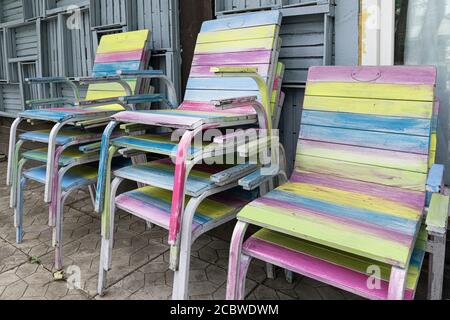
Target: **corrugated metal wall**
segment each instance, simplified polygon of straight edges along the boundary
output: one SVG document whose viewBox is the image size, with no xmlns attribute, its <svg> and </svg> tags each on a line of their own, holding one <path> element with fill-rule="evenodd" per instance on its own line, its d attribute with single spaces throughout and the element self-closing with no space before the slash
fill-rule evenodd
<svg viewBox="0 0 450 320">
<path fill-rule="evenodd" d="M 179 32 L 179 15 L 178 0 L 0 0 L 0 115 L 13 116 L 23 109 L 24 101 L 49 94 L 45 88 L 32 88 L 23 83 L 24 78 L 38 76 L 56 76 L 77 77 L 90 75 L 98 42 L 102 35 L 148 28 L 152 31 L 151 47 L 153 51 L 151 64 L 152 68 L 164 70 L 174 82 L 179 93 L 181 93 L 181 82 L 180 78 L 181 66 Z M 54 95 L 72 95 L 71 90 L 60 85 L 51 89 Z"/>
</svg>

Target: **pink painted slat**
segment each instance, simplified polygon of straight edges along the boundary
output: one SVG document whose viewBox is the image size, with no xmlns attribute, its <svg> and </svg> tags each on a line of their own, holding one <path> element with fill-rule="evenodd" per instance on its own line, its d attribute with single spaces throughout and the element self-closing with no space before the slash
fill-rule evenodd
<svg viewBox="0 0 450 320">
<path fill-rule="evenodd" d="M 343 66 L 337 67 L 322 67 L 311 67 L 309 70 L 308 81 L 313 82 L 364 82 L 394 84 L 417 85 L 436 85 L 436 80 L 437 72 L 435 67 L 409 66 L 370 67 L 347 67 Z"/>
<path fill-rule="evenodd" d="M 192 66 L 191 70 L 190 77 L 215 77 L 216 75 L 210 71 L 210 70 L 212 66 Z M 270 64 L 252 64 L 250 65 L 244 65 L 247 67 L 257 67 L 258 69 L 258 74 L 259 74 L 263 77 L 267 77 L 269 73 Z M 243 66 L 241 65 L 235 65 L 238 66 Z"/>
<path fill-rule="evenodd" d="M 367 285 L 368 276 L 324 261 L 317 258 L 312 257 L 254 238 L 250 238 L 244 245 L 243 250 L 245 254 L 252 256 L 256 258 L 279 266 L 311 278 L 370 299 L 379 300 L 386 300 L 388 297 L 388 290 L 389 284 L 385 281 L 381 281 L 381 290 L 369 289 Z M 413 300 L 414 296 L 414 292 L 408 289 L 405 294 L 405 299 L 409 300 Z"/>
<path fill-rule="evenodd" d="M 211 104 L 200 102 L 184 101 L 178 110 L 193 111 L 210 112 L 227 114 L 234 115 L 254 115 L 257 113 L 251 105 L 247 107 L 242 107 L 224 110 L 220 110 Z"/>
<path fill-rule="evenodd" d="M 232 53 L 203 54 L 198 54 L 194 55 L 192 66 L 209 66 L 232 65 L 238 65 L 261 64 L 268 64 L 271 62 L 272 54 L 272 50 L 263 50 L 261 51 L 255 51 Z"/>
<path fill-rule="evenodd" d="M 173 115 L 162 114 L 154 113 L 132 112 L 126 111 L 127 112 L 122 112 L 115 115 L 113 117 L 115 120 L 123 122 L 128 122 L 152 125 L 171 125 L 185 127 L 199 126 L 203 124 L 202 118 L 188 117 Z"/>
<path fill-rule="evenodd" d="M 130 61 L 134 61 L 138 60 L 140 61 L 143 59 L 144 51 L 143 49 L 136 49 L 138 50 L 120 52 L 104 53 L 98 53 L 96 56 L 95 63 L 104 63 L 115 62 Z"/>
<path fill-rule="evenodd" d="M 352 192 L 357 192 L 368 195 L 373 196 L 392 201 L 398 202 L 411 207 L 411 208 L 420 210 L 424 207 L 425 201 L 425 194 L 422 192 L 417 192 L 399 188 L 384 186 L 376 184 L 334 177 L 329 175 L 323 175 L 314 173 L 298 172 L 294 172 L 290 180 L 295 183 L 306 183 Z"/>
</svg>

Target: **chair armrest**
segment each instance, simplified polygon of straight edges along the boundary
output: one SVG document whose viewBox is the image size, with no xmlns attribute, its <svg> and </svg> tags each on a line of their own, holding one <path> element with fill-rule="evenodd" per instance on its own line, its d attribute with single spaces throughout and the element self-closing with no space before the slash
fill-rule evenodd
<svg viewBox="0 0 450 320">
<path fill-rule="evenodd" d="M 258 68 L 256 67 L 236 66 L 232 67 L 228 66 L 221 66 L 219 67 L 211 67 L 210 71 L 217 74 L 257 74 L 258 72 Z"/>
<path fill-rule="evenodd" d="M 98 152 L 101 150 L 101 142 L 98 142 L 90 144 L 81 146 L 80 145 L 79 150 L 82 152 L 86 154 Z"/>
<path fill-rule="evenodd" d="M 64 77 L 40 77 L 38 78 L 26 78 L 25 81 L 26 83 L 33 84 L 39 84 L 56 83 L 71 82 L 75 79 L 74 78 Z"/>
<path fill-rule="evenodd" d="M 444 182 L 444 177 L 445 167 L 442 165 L 434 164 L 436 165 L 433 165 L 429 172 L 426 187 L 427 192 L 436 193 L 441 193 L 443 189 Z"/>
<path fill-rule="evenodd" d="M 246 97 L 239 97 L 227 99 L 217 100 L 212 100 L 211 103 L 217 108 L 222 110 L 226 110 L 230 109 L 237 108 L 253 103 L 257 102 L 257 97 L 255 96 L 248 96 Z"/>
<path fill-rule="evenodd" d="M 210 179 L 212 182 L 219 186 L 224 186 L 228 184 L 244 177 L 258 169 L 258 165 L 246 164 L 237 165 L 230 168 L 219 173 L 212 175 Z"/>
<path fill-rule="evenodd" d="M 159 76 L 164 75 L 164 72 L 160 70 L 143 70 L 129 71 L 119 70 L 118 72 L 117 70 L 117 75 L 121 77 L 138 77 L 143 78 L 147 77 L 150 78 Z"/>
<path fill-rule="evenodd" d="M 258 188 L 263 184 L 272 180 L 274 176 L 268 175 L 263 175 L 261 169 L 258 169 L 258 170 L 243 178 L 238 181 L 239 185 L 245 190 L 250 191 L 254 190 Z"/>
<path fill-rule="evenodd" d="M 439 194 L 433 194 L 431 200 L 431 201 L 426 220 L 427 231 L 431 233 L 442 234 L 446 233 L 447 229 L 449 215 L 448 214 L 449 207 L 450 197 Z"/>
<path fill-rule="evenodd" d="M 29 107 L 30 107 L 34 108 L 44 106 L 49 106 L 57 104 L 70 104 L 74 105 L 75 101 L 73 99 L 61 97 L 59 98 L 40 99 L 28 100 L 24 103 Z"/>
</svg>

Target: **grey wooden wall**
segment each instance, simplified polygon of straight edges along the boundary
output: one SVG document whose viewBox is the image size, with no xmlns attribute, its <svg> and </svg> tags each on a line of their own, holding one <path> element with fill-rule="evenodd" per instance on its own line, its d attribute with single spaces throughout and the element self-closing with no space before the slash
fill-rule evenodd
<svg viewBox="0 0 450 320">
<path fill-rule="evenodd" d="M 43 88 L 33 88 L 23 83 L 24 78 L 39 76 L 63 76 L 74 77 L 90 75 L 98 42 L 102 35 L 106 34 L 136 30 L 146 28 L 152 31 L 151 47 L 153 51 L 151 64 L 152 68 L 164 70 L 174 82 L 180 94 L 181 86 L 180 76 L 181 64 L 179 32 L 179 15 L 178 0 L 0 0 L 0 116 L 13 116 L 23 109 L 25 100 L 47 95 Z M 72 95 L 71 90 L 63 86 L 58 86 L 53 89 L 53 94 Z M 74 21 L 78 24 L 74 28 Z"/>
<path fill-rule="evenodd" d="M 216 0 L 216 14 L 218 18 L 233 14 L 240 14 L 247 11 L 264 10 L 280 10 L 283 14 L 283 21 L 280 33 L 282 38 L 282 49 L 280 53 L 280 60 L 286 64 L 286 71 L 283 83 L 283 90 L 286 94 L 280 126 L 280 135 L 287 154 L 290 169 L 292 170 L 294 165 L 296 148 L 299 131 L 307 72 L 309 67 L 320 65 L 358 65 L 358 48 L 359 0 L 223 0 Z"/>
</svg>

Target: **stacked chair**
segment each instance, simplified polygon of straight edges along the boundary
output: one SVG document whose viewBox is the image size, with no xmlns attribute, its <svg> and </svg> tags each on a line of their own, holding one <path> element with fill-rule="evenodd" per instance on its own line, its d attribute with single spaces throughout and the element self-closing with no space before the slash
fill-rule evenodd
<svg viewBox="0 0 450 320">
<path fill-rule="evenodd" d="M 150 32 L 146 30 L 103 36 L 99 45 L 93 71 L 92 77 L 75 79 L 65 78 L 39 78 L 26 80 L 31 84 L 37 85 L 50 84 L 62 84 L 74 89 L 74 99 L 60 98 L 42 99 L 28 102 L 30 110 L 21 113 L 11 128 L 8 173 L 8 183 L 11 187 L 11 206 L 14 210 L 18 244 L 22 242 L 23 206 L 23 197 L 26 180 L 32 180 L 45 185 L 45 202 L 50 203 L 49 224 L 53 229 L 53 244 L 55 248 L 55 268 L 59 271 L 62 267 L 62 226 L 64 202 L 72 192 L 88 186 L 93 200 L 95 200 L 94 191 L 97 180 L 99 147 L 91 144 L 101 140 L 103 130 L 112 114 L 125 110 L 133 110 L 136 103 L 159 102 L 167 101 L 159 95 L 151 94 L 143 96 L 138 100 L 133 98 L 135 94 L 151 90 L 146 87 L 148 81 L 142 80 L 141 72 L 147 68 L 150 56 L 149 43 Z M 49 124 L 53 126 L 50 130 L 29 131 L 19 135 L 17 141 L 17 131 L 23 120 L 33 124 Z M 46 147 L 21 153 L 22 146 L 26 141 L 46 144 Z M 89 84 L 86 100 L 81 100 L 79 89 L 75 82 Z M 144 76 L 148 78 L 154 77 L 169 81 L 158 71 L 150 71 Z M 43 164 L 23 171 L 24 166 L 28 160 Z M 115 166 L 127 165 L 129 160 L 118 158 Z M 173 89 L 170 85 L 172 104 L 177 102 Z M 126 77 L 118 75 L 122 69 L 130 75 Z M 117 131 L 113 135 L 118 136 L 130 133 Z M 45 108 L 62 104 L 66 107 Z"/>
<path fill-rule="evenodd" d="M 151 225 L 156 225 L 169 231 L 170 257 L 170 268 L 175 272 L 173 299 L 188 299 L 188 289 L 191 246 L 196 239 L 206 232 L 234 219 L 238 211 L 255 198 L 256 193 L 238 189 L 239 179 L 251 173 L 257 175 L 262 182 L 266 183 L 272 178 L 270 168 L 263 172 L 268 164 L 246 162 L 234 165 L 207 165 L 201 162 L 226 155 L 247 157 L 252 152 L 246 143 L 238 144 L 236 138 L 246 132 L 227 134 L 224 129 L 267 130 L 270 137 L 283 96 L 280 92 L 284 66 L 277 61 L 281 42 L 278 36 L 281 22 L 281 14 L 277 11 L 269 11 L 205 22 L 198 37 L 195 54 L 184 101 L 178 108 L 173 110 L 127 111 L 113 115 L 111 122 L 105 130 L 102 142 L 96 204 L 96 211 L 102 214 L 102 239 L 98 291 L 101 296 L 105 293 L 107 272 L 113 267 L 111 258 L 114 233 L 114 215 L 117 208 L 143 219 Z M 118 151 L 123 154 L 150 154 L 154 157 L 159 156 L 159 160 L 113 170 L 110 163 Z M 142 130 L 162 128 L 162 133 L 147 133 L 143 135 L 114 138 L 110 136 L 118 126 L 124 130 L 138 129 Z M 145 187 L 117 196 L 118 187 L 126 180 L 142 183 Z M 201 143 L 196 142 L 209 129 L 216 129 L 215 138 Z M 282 153 L 277 148 L 268 156 L 283 167 Z M 279 174 L 278 168 L 273 173 Z"/>
<path fill-rule="evenodd" d="M 313 67 L 309 72 L 294 173 L 287 183 L 249 204 L 239 214 L 231 245 L 227 291 L 227 299 L 244 299 L 246 273 L 252 259 L 257 259 L 370 299 L 414 299 L 425 253 L 429 252 L 429 299 L 441 299 L 442 290 L 449 197 L 443 195 L 443 166 L 434 165 L 435 136 L 438 106 L 432 112 L 435 99 L 436 70 L 432 67 Z M 249 224 L 263 228 L 244 242 L 244 236 Z"/>
</svg>

